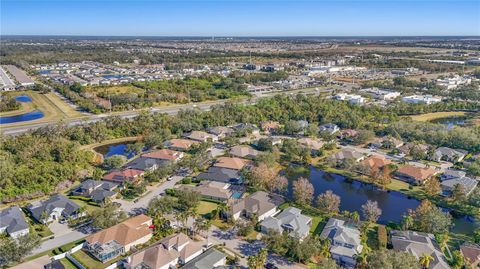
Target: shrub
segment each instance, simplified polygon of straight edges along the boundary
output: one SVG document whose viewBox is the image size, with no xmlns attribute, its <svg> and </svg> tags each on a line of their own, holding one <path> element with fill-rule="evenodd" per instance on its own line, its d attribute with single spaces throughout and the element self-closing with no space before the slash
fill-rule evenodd
<svg viewBox="0 0 480 269">
<path fill-rule="evenodd" d="M 379 225 L 377 229 L 378 242 L 379 248 L 386 248 L 388 240 L 387 233 L 385 226 L 381 225 Z"/>
</svg>

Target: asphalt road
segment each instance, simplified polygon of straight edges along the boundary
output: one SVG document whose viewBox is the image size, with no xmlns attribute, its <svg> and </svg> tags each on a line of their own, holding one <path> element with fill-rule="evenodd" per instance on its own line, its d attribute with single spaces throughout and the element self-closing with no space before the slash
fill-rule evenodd
<svg viewBox="0 0 480 269">
<path fill-rule="evenodd" d="M 150 108 L 149 111 L 156 113 L 165 113 L 171 115 L 177 114 L 179 111 L 187 109 L 198 109 L 204 111 L 208 111 L 213 106 L 226 103 L 233 100 L 219 100 L 206 103 L 191 104 L 177 105 L 168 107 L 156 108 Z M 101 120 L 112 115 L 119 116 L 123 118 L 132 118 L 137 116 L 141 110 L 136 111 L 132 111 L 116 112 L 107 114 L 93 115 L 88 118 L 64 120 L 68 126 L 72 126 L 91 123 Z M 57 123 L 57 121 L 53 121 L 51 122 L 35 123 L 12 127 L 0 127 L 0 131 L 5 135 L 17 135 L 46 126 Z M 295 94 L 299 93 L 310 94 L 315 94 L 329 92 L 330 89 L 321 88 L 318 90 L 315 88 L 311 89 L 300 89 L 282 93 L 287 94 Z M 245 100 L 237 103 L 250 104 L 255 104 L 259 99 L 274 96 L 279 92 L 253 97 L 247 100 Z"/>
</svg>

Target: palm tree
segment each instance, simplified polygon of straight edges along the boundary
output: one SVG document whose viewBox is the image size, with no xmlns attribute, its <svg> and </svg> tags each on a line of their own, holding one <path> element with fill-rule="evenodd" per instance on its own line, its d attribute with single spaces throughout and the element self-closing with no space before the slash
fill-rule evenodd
<svg viewBox="0 0 480 269">
<path fill-rule="evenodd" d="M 360 255 L 356 256 L 356 259 L 358 263 L 358 268 L 366 268 L 368 263 L 367 256 L 368 258 L 367 252 L 365 251 L 363 251 Z"/>
<path fill-rule="evenodd" d="M 321 246 L 320 251 L 320 255 L 325 258 L 329 258 L 331 254 L 330 251 L 330 247 L 331 243 L 330 240 L 326 239 L 327 240 L 323 240 Z"/>
<path fill-rule="evenodd" d="M 449 234 L 447 233 L 441 235 L 441 239 L 439 243 L 439 245 L 442 251 L 446 251 L 445 250 L 448 244 L 448 242 L 450 239 Z"/>
<path fill-rule="evenodd" d="M 422 267 L 423 268 L 425 269 L 429 267 L 430 262 L 434 259 L 431 255 L 427 254 L 424 253 L 421 257 L 420 256 L 419 262 Z"/>
</svg>

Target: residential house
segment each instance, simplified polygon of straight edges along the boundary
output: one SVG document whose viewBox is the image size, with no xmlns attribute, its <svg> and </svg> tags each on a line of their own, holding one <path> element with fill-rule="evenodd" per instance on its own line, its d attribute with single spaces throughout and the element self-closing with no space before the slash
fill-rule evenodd
<svg viewBox="0 0 480 269">
<path fill-rule="evenodd" d="M 277 206 L 284 202 L 282 198 L 273 196 L 265 192 L 261 191 L 258 191 L 254 193 L 237 201 L 237 202 L 230 207 L 229 213 L 233 218 L 235 220 L 239 219 L 242 216 L 249 218 L 256 217 L 259 222 L 279 212 Z"/>
<path fill-rule="evenodd" d="M 443 160 L 443 161 L 456 162 L 462 161 L 468 152 L 464 150 L 458 149 L 453 149 L 446 147 L 440 147 L 435 150 L 435 151 L 432 159 L 439 162 Z"/>
<path fill-rule="evenodd" d="M 344 149 L 342 150 L 337 152 L 333 154 L 328 159 L 332 162 L 336 162 L 337 164 L 338 165 L 347 160 L 351 160 L 354 162 L 358 162 L 364 159 L 365 155 L 353 149 Z"/>
<path fill-rule="evenodd" d="M 443 174 L 441 174 L 440 178 L 442 181 L 452 179 L 465 177 L 466 176 L 466 172 L 461 170 L 452 169 L 448 169 L 444 171 Z"/>
<path fill-rule="evenodd" d="M 131 218 L 111 227 L 100 231 L 87 237 L 83 248 L 100 261 L 105 262 L 115 258 L 128 252 L 134 246 L 146 243 L 152 238 L 153 232 L 151 228 L 152 222 L 152 218 L 142 214 Z"/>
<path fill-rule="evenodd" d="M 194 141 L 203 142 L 207 142 L 209 141 L 214 142 L 218 141 L 218 137 L 216 135 L 210 134 L 206 132 L 202 131 L 193 131 L 191 132 L 186 134 L 183 136 Z"/>
<path fill-rule="evenodd" d="M 212 166 L 205 172 L 203 172 L 197 175 L 197 178 L 201 180 L 207 180 L 220 182 L 234 184 L 242 184 L 243 182 L 243 177 L 239 170 L 230 169 Z"/>
<path fill-rule="evenodd" d="M 186 235 L 182 233 L 177 234 L 174 234 L 160 240 L 158 244 L 136 253 L 128 257 L 124 266 L 125 269 L 142 269 L 146 268 L 151 269 L 162 269 L 177 268 L 177 264 L 182 265 L 192 260 L 202 254 L 206 243 L 202 241 L 195 242 Z"/>
<path fill-rule="evenodd" d="M 135 158 L 123 166 L 124 169 L 130 169 L 139 170 L 147 172 L 152 172 L 158 169 L 163 166 L 167 165 L 170 161 L 163 159 L 145 157 L 142 155 L 141 157 Z"/>
<path fill-rule="evenodd" d="M 8 208 L 7 208 L 0 211 L 0 233 L 4 233 L 8 234 L 11 238 L 17 238 L 21 236 L 29 234 L 29 227 L 21 210 L 18 206 L 13 206 Z"/>
<path fill-rule="evenodd" d="M 274 231 L 280 233 L 287 232 L 289 235 L 303 239 L 309 234 L 310 228 L 312 224 L 312 218 L 308 216 L 301 214 L 301 210 L 297 208 L 293 207 L 288 207 L 276 216 L 271 216 L 263 220 L 260 225 L 262 232 L 267 233 L 270 231 Z"/>
<path fill-rule="evenodd" d="M 404 144 L 398 148 L 400 153 L 407 155 L 411 155 L 412 150 L 415 149 L 426 154 L 428 153 L 429 147 L 428 145 L 424 144 L 408 143 L 406 143 Z"/>
<path fill-rule="evenodd" d="M 460 250 L 463 255 L 465 259 L 465 263 L 469 265 L 471 269 L 472 268 L 480 268 L 480 245 L 469 243 L 466 242 L 460 246 Z"/>
<path fill-rule="evenodd" d="M 438 173 L 438 171 L 432 168 L 428 167 L 422 167 L 411 165 L 406 165 L 401 167 L 396 171 L 396 175 L 398 179 L 402 180 L 415 185 L 422 185 L 425 181 L 429 179 Z"/>
<path fill-rule="evenodd" d="M 115 170 L 103 176 L 103 180 L 117 183 L 122 184 L 125 182 L 135 183 L 139 181 L 140 177 L 142 177 L 143 176 L 145 172 L 141 170 L 129 168 L 121 170 Z"/>
<path fill-rule="evenodd" d="M 224 168 L 235 170 L 240 170 L 246 166 L 249 166 L 253 163 L 249 160 L 235 157 L 219 157 L 214 165 L 215 167 Z"/>
<path fill-rule="evenodd" d="M 117 184 L 110 182 L 102 181 L 98 181 L 89 179 L 89 180 L 84 181 L 77 187 L 71 191 L 71 195 L 76 196 L 80 196 L 84 197 L 91 198 L 93 202 L 100 203 L 105 201 L 105 199 L 112 198 L 117 194 L 113 190 L 117 188 Z"/>
<path fill-rule="evenodd" d="M 391 242 L 394 250 L 407 252 L 419 259 L 424 255 L 430 255 L 433 259 L 430 263 L 428 269 L 448 269 L 450 268 L 447 263 L 445 257 L 439 247 L 437 243 L 433 234 L 429 234 L 420 232 L 410 231 L 402 231 L 394 230 L 390 232 Z"/>
<path fill-rule="evenodd" d="M 297 140 L 297 141 L 301 147 L 306 148 L 311 149 L 312 153 L 316 153 L 320 152 L 322 148 L 325 143 L 319 139 L 315 139 L 307 137 L 304 138 L 301 138 Z"/>
<path fill-rule="evenodd" d="M 391 160 L 385 158 L 383 155 L 374 154 L 369 157 L 361 162 L 364 167 L 368 168 L 368 172 L 373 172 L 375 173 L 381 170 L 383 167 L 392 163 Z"/>
<path fill-rule="evenodd" d="M 201 194 L 203 198 L 210 199 L 225 202 L 229 200 L 232 196 L 233 192 L 229 183 L 220 182 L 214 181 L 202 181 L 196 186 L 183 186 L 189 188 Z"/>
<path fill-rule="evenodd" d="M 187 139 L 172 139 L 165 141 L 163 145 L 167 148 L 174 150 L 185 151 L 189 149 L 194 145 L 200 143 L 197 141 L 195 141 Z"/>
<path fill-rule="evenodd" d="M 235 132 L 241 132 L 241 133 L 245 132 L 253 135 L 256 136 L 260 135 L 260 131 L 258 127 L 255 125 L 248 123 L 238 123 L 240 124 L 233 125 L 232 128 L 233 128 Z"/>
<path fill-rule="evenodd" d="M 319 126 L 320 132 L 324 132 L 326 133 L 333 134 L 339 131 L 340 131 L 340 129 L 337 125 L 330 123 L 326 124 L 324 124 Z"/>
<path fill-rule="evenodd" d="M 176 162 L 185 156 L 183 152 L 167 149 L 160 149 L 162 150 L 157 150 L 142 154 L 141 156 L 147 158 L 162 160 L 167 161 Z"/>
<path fill-rule="evenodd" d="M 59 261 L 61 260 L 54 260 L 44 266 L 43 268 L 46 269 L 65 269 L 65 266 Z"/>
<path fill-rule="evenodd" d="M 474 190 L 477 186 L 478 184 L 478 180 L 469 177 L 463 176 L 464 177 L 459 177 L 445 180 L 441 182 L 442 194 L 442 195 L 447 196 L 451 196 L 456 186 L 457 185 L 462 186 L 466 196 L 469 196 Z"/>
<path fill-rule="evenodd" d="M 260 123 L 261 129 L 265 132 L 263 133 L 269 134 L 273 134 L 277 132 L 280 128 L 280 123 L 276 121 L 263 121 Z"/>
<path fill-rule="evenodd" d="M 49 199 L 34 203 L 30 204 L 27 208 L 30 212 L 33 218 L 40 223 L 48 223 L 57 220 L 74 219 L 84 215 L 80 210 L 80 206 L 69 199 L 65 196 L 60 194 L 53 194 Z"/>
<path fill-rule="evenodd" d="M 234 131 L 232 128 L 223 126 L 216 126 L 218 127 L 214 127 L 207 129 L 208 132 L 212 134 L 217 136 L 219 138 L 224 138 L 234 133 Z"/>
<path fill-rule="evenodd" d="M 387 136 L 389 137 L 383 137 L 381 140 L 381 145 L 383 148 L 390 149 L 397 149 L 404 145 L 404 142 L 401 140 L 393 137 Z"/>
<path fill-rule="evenodd" d="M 230 154 L 234 156 L 242 158 L 246 158 L 253 159 L 257 157 L 260 153 L 259 151 L 252 148 L 248 146 L 240 145 L 239 145 L 232 147 L 230 150 Z"/>
<path fill-rule="evenodd" d="M 218 250 L 214 248 L 210 248 L 181 267 L 181 269 L 215 269 L 226 268 L 226 255 Z"/>
<path fill-rule="evenodd" d="M 354 268 L 356 264 L 356 257 L 361 254 L 363 247 L 360 237 L 360 232 L 357 227 L 344 220 L 334 218 L 330 218 L 324 228 L 320 236 L 322 238 L 331 240 L 331 244 L 330 251 L 332 260 L 333 259 L 340 265 L 346 268 Z"/>
</svg>

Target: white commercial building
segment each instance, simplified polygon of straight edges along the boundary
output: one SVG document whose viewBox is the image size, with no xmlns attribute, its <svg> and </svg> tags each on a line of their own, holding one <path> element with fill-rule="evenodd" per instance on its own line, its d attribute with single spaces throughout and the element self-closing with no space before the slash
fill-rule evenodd
<svg viewBox="0 0 480 269">
<path fill-rule="evenodd" d="M 406 103 L 415 104 L 431 104 L 441 102 L 441 98 L 437 98 L 432 96 L 433 95 L 414 95 L 410 96 L 406 96 L 402 98 L 402 101 Z"/>
<path fill-rule="evenodd" d="M 342 93 L 341 93 L 334 96 L 334 99 L 339 100 L 343 100 L 353 104 L 361 104 L 365 102 L 365 98 L 359 95 L 350 94 Z"/>
<path fill-rule="evenodd" d="M 400 92 L 382 89 L 374 88 L 366 88 L 359 91 L 361 92 L 368 95 L 373 98 L 379 100 L 383 100 L 385 101 L 392 100 L 400 96 Z"/>
</svg>

